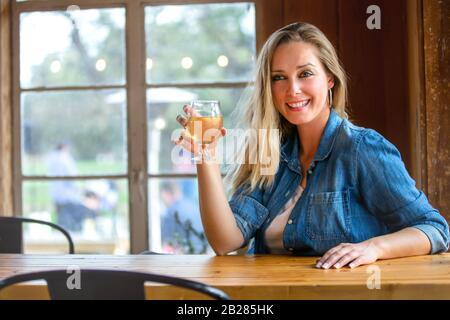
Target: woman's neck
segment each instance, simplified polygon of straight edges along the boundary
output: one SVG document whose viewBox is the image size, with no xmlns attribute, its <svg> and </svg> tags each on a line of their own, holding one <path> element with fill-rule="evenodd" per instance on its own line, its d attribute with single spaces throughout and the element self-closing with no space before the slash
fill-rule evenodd
<svg viewBox="0 0 450 320">
<path fill-rule="evenodd" d="M 300 160 L 303 164 L 303 162 L 310 163 L 314 157 L 319 145 L 322 134 L 326 126 L 330 113 L 330 108 L 324 108 L 324 110 L 312 121 L 306 124 L 296 126 L 299 137 L 300 145 Z"/>
</svg>

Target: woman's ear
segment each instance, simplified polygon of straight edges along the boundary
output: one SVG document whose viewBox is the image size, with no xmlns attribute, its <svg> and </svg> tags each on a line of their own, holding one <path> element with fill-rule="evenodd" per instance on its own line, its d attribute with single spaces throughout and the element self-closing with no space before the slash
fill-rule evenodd
<svg viewBox="0 0 450 320">
<path fill-rule="evenodd" d="M 334 87 L 334 77 L 332 75 L 328 75 L 328 89 L 330 89 Z"/>
</svg>

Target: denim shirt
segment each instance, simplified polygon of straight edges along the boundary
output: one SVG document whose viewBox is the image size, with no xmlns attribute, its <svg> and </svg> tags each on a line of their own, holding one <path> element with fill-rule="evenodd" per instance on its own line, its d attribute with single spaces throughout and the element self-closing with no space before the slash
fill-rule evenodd
<svg viewBox="0 0 450 320">
<path fill-rule="evenodd" d="M 414 227 L 425 233 L 431 244 L 431 253 L 447 251 L 449 243 L 449 228 L 445 219 L 429 203 L 424 193 L 415 187 L 415 182 L 409 175 L 396 147 L 374 130 L 358 127 L 341 117 L 332 109 L 315 156 L 308 170 L 304 173 L 299 162 L 299 139 L 297 134 L 291 135 L 281 147 L 280 164 L 275 176 L 274 183 L 266 190 L 258 187 L 249 194 L 244 194 L 241 186 L 233 195 L 229 203 L 237 224 L 245 239 L 243 247 L 254 237 L 248 253 L 269 253 L 263 237 L 266 229 L 293 194 L 302 180 L 303 174 L 307 174 L 307 184 L 305 190 L 293 209 L 283 234 L 284 247 L 295 254 L 302 255 L 321 255 L 333 247 L 341 243 L 358 243 L 374 237 L 395 232 L 407 227 Z"/>
</svg>

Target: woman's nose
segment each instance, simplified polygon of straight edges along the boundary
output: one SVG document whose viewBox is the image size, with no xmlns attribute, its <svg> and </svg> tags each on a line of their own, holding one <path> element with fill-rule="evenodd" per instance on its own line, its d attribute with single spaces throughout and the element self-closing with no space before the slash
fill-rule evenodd
<svg viewBox="0 0 450 320">
<path fill-rule="evenodd" d="M 292 96 L 296 96 L 297 94 L 301 93 L 301 85 L 299 81 L 295 79 L 296 80 L 290 80 L 289 83 L 288 91 L 288 95 Z"/>
</svg>

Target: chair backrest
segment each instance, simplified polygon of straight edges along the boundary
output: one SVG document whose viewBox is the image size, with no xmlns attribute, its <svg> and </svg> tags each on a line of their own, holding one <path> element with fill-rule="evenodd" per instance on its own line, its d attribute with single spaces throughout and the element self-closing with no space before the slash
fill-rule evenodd
<svg viewBox="0 0 450 320">
<path fill-rule="evenodd" d="M 61 232 L 65 236 L 68 241 L 69 249 L 69 254 L 74 254 L 74 244 L 72 239 L 69 233 L 65 229 L 60 226 L 50 222 L 39 220 L 21 217 L 0 217 L 0 253 L 23 253 L 23 240 L 22 223 L 33 223 L 45 225 L 49 226 Z"/>
<path fill-rule="evenodd" d="M 35 280 L 46 280 L 50 297 L 51 299 L 62 300 L 145 300 L 145 282 L 151 282 L 167 284 L 188 289 L 199 292 L 218 300 L 230 300 L 229 296 L 221 290 L 211 286 L 199 282 L 181 278 L 156 274 L 130 271 L 91 269 L 81 269 L 79 272 L 79 280 L 75 279 L 76 274 L 66 270 L 57 270 L 29 273 L 16 275 L 0 280 L 0 290 L 11 285 L 23 282 Z"/>
</svg>

